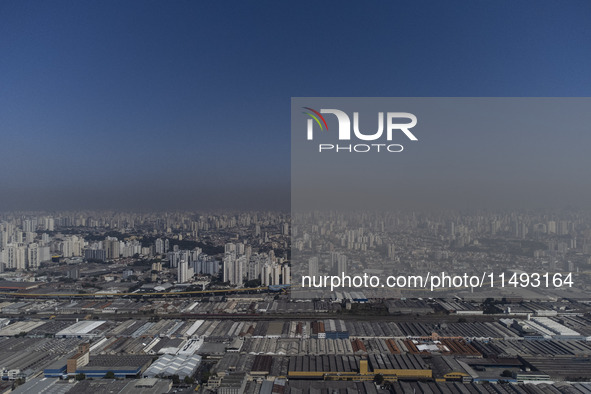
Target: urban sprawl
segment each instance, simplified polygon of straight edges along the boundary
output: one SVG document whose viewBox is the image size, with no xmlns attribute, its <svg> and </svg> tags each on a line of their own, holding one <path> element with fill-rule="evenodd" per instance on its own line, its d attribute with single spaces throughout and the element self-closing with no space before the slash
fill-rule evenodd
<svg viewBox="0 0 591 394">
<path fill-rule="evenodd" d="M 151 212 L 145 213 L 97 212 L 0 212 L 0 392 L 34 393 L 264 393 L 591 393 L 591 214 L 574 210 L 550 211 L 492 212 L 315 213 L 297 216 L 275 212 Z M 574 286 L 512 286 L 480 289 L 457 288 L 417 293 L 406 289 L 341 288 L 311 293 L 300 287 L 302 275 L 357 275 L 365 272 L 380 277 L 423 274 L 427 272 L 478 274 L 488 272 L 510 276 L 535 273 L 571 273 Z"/>
</svg>

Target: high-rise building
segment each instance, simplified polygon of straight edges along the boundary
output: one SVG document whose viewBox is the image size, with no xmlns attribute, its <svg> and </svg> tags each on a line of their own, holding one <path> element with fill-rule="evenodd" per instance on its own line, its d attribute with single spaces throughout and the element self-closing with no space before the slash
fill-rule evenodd
<svg viewBox="0 0 591 394">
<path fill-rule="evenodd" d="M 24 270 L 26 267 L 26 249 L 23 243 L 15 244 L 17 243 L 11 243 L 6 245 L 6 246 L 2 253 L 2 261 L 6 264 L 6 268 L 10 268 L 20 270 Z"/>
<path fill-rule="evenodd" d="M 318 269 L 318 265 L 319 261 L 318 257 L 311 257 L 308 261 L 308 275 L 312 277 L 317 276 L 319 271 Z"/>
<path fill-rule="evenodd" d="M 557 231 L 556 222 L 554 221 L 549 221 L 547 226 L 548 232 L 548 233 L 552 234 L 555 234 Z"/>
<path fill-rule="evenodd" d="M 236 258 L 235 254 L 230 252 L 226 252 L 223 259 L 223 281 L 226 282 L 231 282 L 232 279 L 234 275 L 234 262 Z"/>
<path fill-rule="evenodd" d="M 164 254 L 164 241 L 161 239 L 159 238 L 155 240 L 155 254 L 160 255 Z"/>
<path fill-rule="evenodd" d="M 215 277 L 219 275 L 220 267 L 219 262 L 213 258 L 205 255 L 200 255 L 199 259 L 193 263 L 195 272 L 203 274 L 207 274 Z"/>
<path fill-rule="evenodd" d="M 234 281 L 233 284 L 240 287 L 243 285 L 244 281 L 244 273 L 246 269 L 248 263 L 246 257 L 247 256 L 239 256 L 235 261 Z"/>
<path fill-rule="evenodd" d="M 242 286 L 243 284 L 244 275 L 243 275 L 246 264 L 246 256 L 241 256 L 237 258 L 235 252 L 227 252 L 224 257 L 223 263 L 224 265 L 224 273 L 223 278 L 224 282 L 228 282 L 232 285 L 237 286 Z"/>
<path fill-rule="evenodd" d="M 0 229 L 0 250 L 5 248 L 5 247 L 8 243 L 8 233 L 5 231 L 1 231 Z"/>
<path fill-rule="evenodd" d="M 33 232 L 37 229 L 35 228 L 34 227 L 34 222 L 29 219 L 25 219 L 22 224 L 22 228 L 24 232 Z"/>
<path fill-rule="evenodd" d="M 281 272 L 282 280 L 282 284 L 291 284 L 291 270 L 290 266 L 286 263 L 282 265 L 282 274 Z"/>
<path fill-rule="evenodd" d="M 193 275 L 193 269 L 189 267 L 188 261 L 182 260 L 181 260 L 178 265 L 177 274 L 177 279 L 178 283 L 185 283 L 189 281 L 189 280 Z"/>
<path fill-rule="evenodd" d="M 248 260 L 248 264 L 246 272 L 247 279 L 250 280 L 258 279 L 261 274 L 263 265 L 269 260 L 266 254 L 260 254 L 256 253 L 252 254 Z"/>
<path fill-rule="evenodd" d="M 169 267 L 174 268 L 178 267 L 179 263 L 181 259 L 181 256 L 179 251 L 171 251 L 173 252 L 168 252 L 167 255 L 169 262 Z"/>
<path fill-rule="evenodd" d="M 347 256 L 345 255 L 339 254 L 337 258 L 337 274 L 340 275 L 347 275 L 348 272 L 347 267 Z"/>
<path fill-rule="evenodd" d="M 274 262 L 268 262 L 263 265 L 261 272 L 261 281 L 262 285 L 266 286 L 284 284 L 290 284 L 290 268 L 288 264 L 281 265 Z"/>
<path fill-rule="evenodd" d="M 40 263 L 39 254 L 39 249 L 38 244 L 34 243 L 32 243 L 27 246 L 26 263 L 27 267 L 30 269 L 35 270 L 39 267 Z"/>
<path fill-rule="evenodd" d="M 271 269 L 271 283 L 272 285 L 276 285 L 280 284 L 281 267 L 277 263 L 273 263 Z"/>
<path fill-rule="evenodd" d="M 54 231 L 55 221 L 53 217 L 44 217 L 41 221 L 43 229 L 47 231 Z"/>
<path fill-rule="evenodd" d="M 92 249 L 87 249 L 84 251 L 84 255 L 85 259 L 90 259 L 100 261 L 105 261 L 107 258 L 106 251 L 103 249 L 98 249 L 90 248 Z"/>
<path fill-rule="evenodd" d="M 267 263 L 265 264 L 264 264 L 261 270 L 261 284 L 264 286 L 268 286 L 272 284 L 272 265 L 271 263 Z"/>
<path fill-rule="evenodd" d="M 121 253 L 120 252 L 120 244 L 118 239 L 113 237 L 107 237 L 103 242 L 104 248 L 106 252 L 106 255 L 107 259 L 116 259 L 120 258 Z"/>
<path fill-rule="evenodd" d="M 226 243 L 224 247 L 224 252 L 227 253 L 235 253 L 236 251 L 236 245 L 232 243 Z"/>
</svg>

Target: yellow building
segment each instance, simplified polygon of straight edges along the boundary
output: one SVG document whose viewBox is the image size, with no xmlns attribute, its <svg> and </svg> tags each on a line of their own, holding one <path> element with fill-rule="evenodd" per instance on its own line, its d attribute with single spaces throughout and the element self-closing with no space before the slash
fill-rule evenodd
<svg viewBox="0 0 591 394">
<path fill-rule="evenodd" d="M 333 355 L 317 356 L 293 356 L 289 358 L 288 371 L 288 377 L 294 379 L 313 379 L 336 380 L 365 381 L 372 380 L 376 374 L 382 374 L 385 380 L 394 381 L 401 379 L 408 379 L 415 380 L 432 378 L 432 370 L 425 364 L 420 356 L 414 355 L 406 355 L 378 354 L 369 356 L 369 360 L 356 356 L 337 356 Z"/>
</svg>

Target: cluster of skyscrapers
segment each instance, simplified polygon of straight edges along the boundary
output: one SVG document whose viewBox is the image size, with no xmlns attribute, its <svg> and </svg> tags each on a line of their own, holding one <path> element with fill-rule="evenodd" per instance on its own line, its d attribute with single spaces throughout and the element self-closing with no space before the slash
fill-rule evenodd
<svg viewBox="0 0 591 394">
<path fill-rule="evenodd" d="M 252 253 L 252 246 L 241 243 L 226 243 L 223 261 L 223 280 L 235 286 L 242 286 L 245 279 L 250 281 L 260 279 L 262 285 L 266 286 L 270 285 L 291 284 L 291 273 L 289 265 L 285 262 L 283 258 L 276 258 L 274 252 L 264 253 Z"/>
</svg>

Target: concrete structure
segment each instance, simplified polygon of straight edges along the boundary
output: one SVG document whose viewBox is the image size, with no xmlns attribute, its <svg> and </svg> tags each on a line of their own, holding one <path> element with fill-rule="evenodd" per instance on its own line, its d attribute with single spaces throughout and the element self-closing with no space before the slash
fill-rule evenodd
<svg viewBox="0 0 591 394">
<path fill-rule="evenodd" d="M 74 324 L 67 328 L 56 333 L 56 337 L 92 337 L 97 336 L 91 332 L 107 322 L 105 321 L 81 321 Z"/>
<path fill-rule="evenodd" d="M 103 378 L 108 372 L 112 372 L 116 378 L 120 378 L 135 377 L 143 373 L 152 361 L 152 356 L 140 355 L 100 355 L 91 357 L 89 363 L 85 366 L 76 370 L 76 374 L 81 373 L 85 374 L 87 378 Z"/>
<path fill-rule="evenodd" d="M 157 360 L 147 369 L 146 369 L 142 375 L 144 378 L 165 377 L 171 376 L 177 374 L 181 380 L 188 376 L 190 377 L 195 373 L 201 362 L 201 356 L 197 355 L 167 355 L 162 356 Z"/>
<path fill-rule="evenodd" d="M 90 346 L 87 342 L 78 346 L 78 352 L 72 357 L 67 360 L 67 368 L 66 372 L 69 374 L 75 374 L 76 370 L 87 365 L 89 361 Z"/>
<path fill-rule="evenodd" d="M 288 377 L 294 379 L 355 380 L 372 380 L 375 374 L 381 374 L 388 380 L 394 381 L 398 379 L 428 379 L 432 377 L 432 371 L 419 356 L 411 355 L 373 354 L 367 359 L 363 359 L 356 356 L 294 356 L 289 358 Z"/>
</svg>

